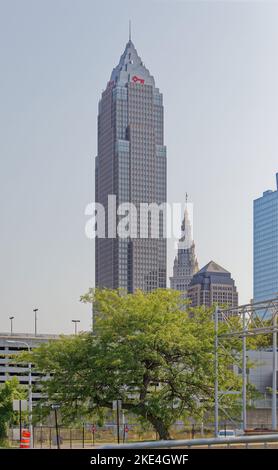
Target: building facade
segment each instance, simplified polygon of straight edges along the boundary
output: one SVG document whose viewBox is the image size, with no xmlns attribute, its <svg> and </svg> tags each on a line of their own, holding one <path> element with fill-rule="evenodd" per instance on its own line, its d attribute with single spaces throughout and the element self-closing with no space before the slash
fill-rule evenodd
<svg viewBox="0 0 278 470">
<path fill-rule="evenodd" d="M 188 287 L 191 281 L 194 274 L 198 272 L 199 269 L 197 259 L 195 253 L 195 245 L 192 236 L 191 224 L 190 221 L 187 206 L 186 206 L 182 223 L 181 227 L 181 231 L 182 235 L 178 243 L 177 255 L 175 256 L 173 268 L 173 275 L 170 279 L 170 287 L 175 290 L 183 292 L 183 297 L 187 298 L 187 293 Z"/>
<path fill-rule="evenodd" d="M 12 334 L 8 333 L 0 333 L 0 384 L 4 383 L 11 378 L 16 377 L 21 385 L 28 386 L 29 374 L 28 366 L 13 361 L 13 356 L 21 352 L 28 350 L 28 346 L 32 349 L 42 344 L 48 343 L 50 341 L 59 339 L 60 335 L 46 335 L 41 334 L 37 335 L 16 333 Z M 32 390 L 33 388 L 32 398 L 35 403 L 41 396 L 36 383 L 38 379 L 41 375 L 33 371 L 32 372 L 31 376 L 32 382 Z"/>
<path fill-rule="evenodd" d="M 230 273 L 213 261 L 211 261 L 194 275 L 190 283 L 188 290 L 188 297 L 191 301 L 191 306 L 194 307 L 203 305 L 209 307 L 215 304 L 219 306 L 236 307 L 238 306 L 238 295 L 234 280 L 232 278 Z"/>
<path fill-rule="evenodd" d="M 268 190 L 263 193 L 263 196 L 255 200 L 253 206 L 253 295 L 254 302 L 264 300 L 270 299 L 278 296 L 278 173 L 276 173 L 276 181 L 277 189 L 274 191 Z"/>
<path fill-rule="evenodd" d="M 95 165 L 95 200 L 105 208 L 105 238 L 97 234 L 95 246 L 95 283 L 97 287 L 122 288 L 132 293 L 138 288 L 147 291 L 166 287 L 166 239 L 163 235 L 163 216 L 159 214 L 157 225 L 159 235 L 156 239 L 149 236 L 148 228 L 145 238 L 139 236 L 140 217 L 138 221 L 138 231 L 123 239 L 117 235 L 116 227 L 123 217 L 123 212 L 114 219 L 108 213 L 109 196 L 114 195 L 116 199 L 116 210 L 122 203 L 133 203 L 139 212 L 139 203 L 156 204 L 166 203 L 166 148 L 164 144 L 163 125 L 164 121 L 162 95 L 156 87 L 154 79 L 139 57 L 132 41 L 129 40 L 117 66 L 113 70 L 109 81 L 99 103 L 98 124 L 98 152 Z"/>
</svg>

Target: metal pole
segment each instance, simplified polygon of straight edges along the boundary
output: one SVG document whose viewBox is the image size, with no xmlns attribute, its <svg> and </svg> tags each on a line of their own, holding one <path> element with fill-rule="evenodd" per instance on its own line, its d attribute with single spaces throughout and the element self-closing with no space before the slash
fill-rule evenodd
<svg viewBox="0 0 278 470">
<path fill-rule="evenodd" d="M 246 313 L 244 309 L 243 311 L 243 318 L 242 316 L 243 323 L 243 327 L 244 333 L 242 339 L 242 427 L 244 431 L 247 427 L 247 418 L 246 407 L 247 401 L 246 390 L 247 384 L 246 363 Z"/>
<path fill-rule="evenodd" d="M 123 434 L 123 444 L 125 441 L 125 436 L 126 430 L 125 421 L 125 417 L 124 410 L 122 410 L 122 418 Z"/>
<path fill-rule="evenodd" d="M 35 315 L 35 336 L 37 336 L 37 314 L 38 308 L 34 308 L 36 309 L 33 309 L 33 311 Z"/>
<path fill-rule="evenodd" d="M 19 417 L 20 433 L 20 441 L 21 443 L 22 433 L 22 413 L 21 398 L 19 401 Z"/>
<path fill-rule="evenodd" d="M 218 418 L 219 414 L 218 393 L 218 311 L 219 311 L 218 307 L 215 308 L 214 317 L 214 330 L 215 334 L 214 353 L 214 371 L 215 375 L 214 384 L 214 428 L 215 437 L 218 437 Z"/>
<path fill-rule="evenodd" d="M 58 426 L 57 414 L 57 410 L 56 408 L 54 409 L 55 415 L 55 419 L 56 433 L 56 437 L 57 449 L 60 449 L 59 437 Z"/>
<path fill-rule="evenodd" d="M 13 322 L 14 316 L 10 316 L 12 317 L 9 317 L 11 323 L 10 328 L 10 333 L 12 337 L 13 334 Z"/>
<path fill-rule="evenodd" d="M 85 445 L 85 425 L 83 422 L 82 435 L 82 446 L 84 449 Z"/>
<path fill-rule="evenodd" d="M 33 448 L 33 435 L 32 416 L 32 366 L 30 362 L 28 366 L 29 372 L 29 381 L 28 379 L 29 385 L 29 423 L 30 441 L 30 447 Z M 30 347 L 28 347 L 29 352 L 30 354 Z"/>
<path fill-rule="evenodd" d="M 116 401 L 117 405 L 116 409 L 117 417 L 117 439 L 119 445 L 120 442 L 120 430 L 119 415 L 119 400 Z"/>
<path fill-rule="evenodd" d="M 273 317 L 273 364 L 272 385 L 272 430 L 276 430 L 277 426 L 277 327 L 277 317 L 276 312 Z"/>
</svg>

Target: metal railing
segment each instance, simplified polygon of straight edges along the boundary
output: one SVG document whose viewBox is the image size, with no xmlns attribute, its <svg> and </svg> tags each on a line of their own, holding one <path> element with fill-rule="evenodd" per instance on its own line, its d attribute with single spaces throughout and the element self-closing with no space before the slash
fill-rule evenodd
<svg viewBox="0 0 278 470">
<path fill-rule="evenodd" d="M 266 448 L 268 443 L 278 443 L 278 433 L 276 434 L 263 435 L 243 436 L 239 436 L 231 438 L 217 438 L 181 440 L 167 440 L 143 442 L 115 445 L 106 445 L 101 447 L 101 449 L 143 449 L 154 448 L 152 449 L 161 448 L 186 448 L 201 447 L 224 446 L 229 447 L 236 444 L 244 444 L 247 448 L 249 444 L 258 443 L 262 443 Z"/>
</svg>

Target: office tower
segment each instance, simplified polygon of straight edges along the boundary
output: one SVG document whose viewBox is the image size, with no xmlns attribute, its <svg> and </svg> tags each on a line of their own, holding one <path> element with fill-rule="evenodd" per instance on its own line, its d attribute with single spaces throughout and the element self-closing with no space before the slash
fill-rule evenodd
<svg viewBox="0 0 278 470">
<path fill-rule="evenodd" d="M 108 213 L 108 195 L 116 195 L 116 209 L 121 203 L 132 202 L 139 211 L 140 203 L 159 204 L 166 202 L 166 149 L 164 145 L 163 124 L 163 96 L 155 85 L 155 80 L 143 63 L 130 39 L 127 44 L 118 64 L 113 70 L 109 81 L 99 103 L 98 124 L 98 151 L 96 159 L 95 172 L 96 201 L 102 204 L 105 210 L 105 218 L 106 238 L 96 237 L 95 283 L 97 287 L 123 288 L 132 293 L 139 288 L 145 291 L 166 287 L 166 239 L 163 235 L 163 218 L 161 212 L 157 223 L 159 236 L 151 239 L 148 229 L 145 238 L 139 236 L 140 217 L 138 217 L 138 230 L 135 235 L 124 238 L 118 236 L 108 237 L 108 229 L 113 232 L 122 216 L 118 215 L 114 221 Z"/>
<path fill-rule="evenodd" d="M 194 307 L 202 305 L 210 307 L 214 304 L 218 305 L 219 307 L 225 305 L 228 307 L 234 307 L 238 306 L 238 295 L 234 280 L 232 278 L 230 273 L 213 261 L 211 261 L 194 275 L 188 289 L 188 297 L 191 301 L 191 306 Z"/>
<path fill-rule="evenodd" d="M 263 196 L 255 200 L 253 206 L 253 295 L 254 302 L 273 298 L 278 296 L 278 173 L 276 173 L 276 181 L 277 189 L 274 191 L 268 190 L 263 193 Z"/>
<path fill-rule="evenodd" d="M 173 275 L 170 279 L 170 288 L 183 292 L 183 297 L 186 298 L 187 294 L 187 290 L 190 283 L 194 274 L 199 270 L 197 259 L 195 253 L 195 245 L 192 236 L 191 225 L 189 217 L 187 205 L 186 206 L 182 223 L 181 228 L 182 235 L 178 243 L 177 255 L 175 256 L 173 268 Z"/>
</svg>

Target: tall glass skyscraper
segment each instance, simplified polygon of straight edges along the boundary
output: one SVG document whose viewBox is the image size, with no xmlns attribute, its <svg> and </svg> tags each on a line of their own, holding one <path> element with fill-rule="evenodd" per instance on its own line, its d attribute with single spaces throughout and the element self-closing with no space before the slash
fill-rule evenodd
<svg viewBox="0 0 278 470">
<path fill-rule="evenodd" d="M 253 268 L 253 294 L 254 302 L 272 298 L 278 296 L 278 173 L 276 173 L 276 182 L 277 188 L 275 191 L 269 190 L 265 191 L 262 196 L 254 201 L 254 211 L 253 226 L 254 238 L 253 251 L 254 249 L 253 258 L 254 265 Z"/>
<path fill-rule="evenodd" d="M 95 200 L 104 206 L 106 221 L 106 237 L 109 225 L 116 225 L 121 217 L 117 216 L 115 224 L 108 214 L 108 195 L 115 195 L 117 209 L 121 203 L 132 202 L 138 209 L 140 203 L 166 203 L 166 149 L 164 145 L 163 124 L 164 120 L 162 95 L 156 85 L 153 77 L 143 63 L 130 39 L 127 44 L 118 64 L 113 70 L 109 81 L 99 103 L 98 124 L 98 150 L 95 167 L 95 179 L 96 187 Z M 132 293 L 137 288 L 147 291 L 166 286 L 166 238 L 163 238 L 163 221 L 160 213 L 158 224 L 159 237 L 155 238 L 136 236 L 126 238 L 96 238 L 95 280 L 98 287 L 123 288 Z"/>
</svg>

